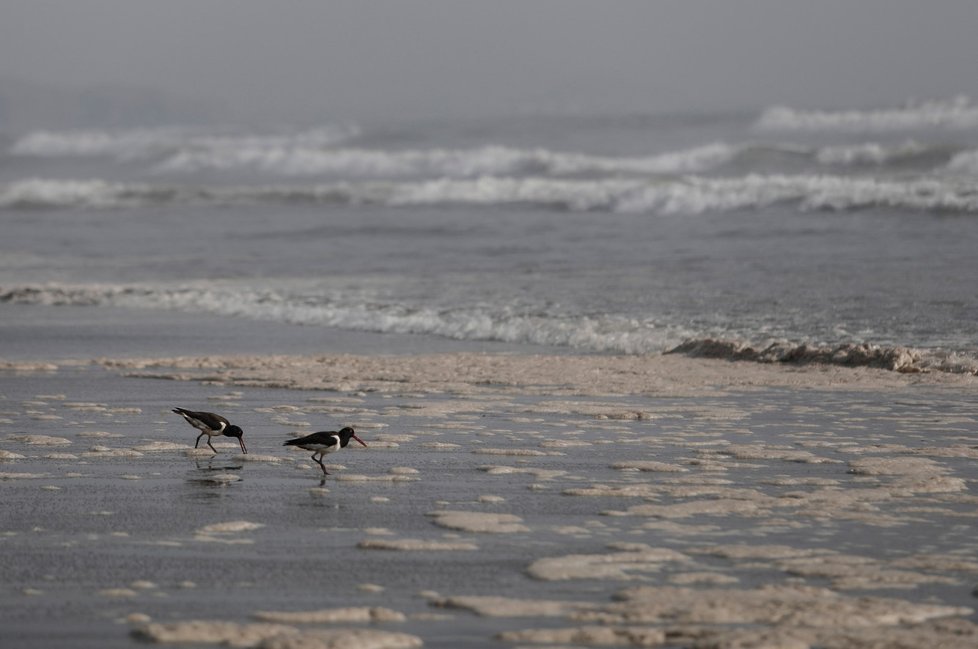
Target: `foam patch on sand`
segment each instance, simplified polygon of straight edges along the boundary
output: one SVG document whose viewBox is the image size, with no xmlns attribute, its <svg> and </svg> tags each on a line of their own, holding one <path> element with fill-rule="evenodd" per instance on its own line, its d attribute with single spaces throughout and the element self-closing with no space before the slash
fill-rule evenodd
<svg viewBox="0 0 978 649">
<path fill-rule="evenodd" d="M 254 613 L 252 617 L 265 622 L 273 622 L 289 624 L 355 623 L 392 622 L 404 622 L 407 618 L 403 613 L 382 607 L 346 607 L 309 611 L 286 611 L 282 612 L 268 611 L 259 611 Z"/>
<path fill-rule="evenodd" d="M 559 453 L 541 451 L 534 449 L 508 448 L 485 448 L 472 450 L 472 453 L 486 455 L 515 456 L 527 456 L 536 457 L 552 455 L 559 455 Z"/>
<path fill-rule="evenodd" d="M 416 475 L 420 473 L 419 470 L 412 467 L 393 467 L 389 469 L 389 473 L 393 475 Z"/>
<path fill-rule="evenodd" d="M 787 575 L 827 580 L 835 590 L 911 589 L 923 584 L 959 584 L 958 578 L 912 570 L 916 568 L 931 571 L 962 572 L 978 570 L 978 563 L 922 556 L 913 557 L 900 562 L 883 561 L 873 557 L 847 554 L 829 550 L 802 549 L 784 545 L 754 545 L 734 544 L 690 549 L 691 553 L 721 557 L 737 562 L 753 562 L 760 561 L 784 571 Z"/>
<path fill-rule="evenodd" d="M 580 440 L 572 440 L 553 439 L 540 442 L 540 448 L 577 448 L 594 446 L 591 442 Z"/>
<path fill-rule="evenodd" d="M 252 453 L 235 455 L 233 459 L 236 461 L 247 462 L 252 462 L 279 463 L 285 461 L 292 461 L 294 458 L 284 458 L 280 456 L 272 455 L 267 455 Z"/>
<path fill-rule="evenodd" d="M 453 596 L 433 599 L 430 603 L 434 606 L 446 608 L 466 610 L 484 617 L 565 617 L 574 612 L 595 607 L 590 603 L 535 599 L 524 599 L 494 596 Z"/>
<path fill-rule="evenodd" d="M 597 484 L 587 487 L 571 488 L 562 490 L 562 495 L 588 497 L 616 497 L 643 498 L 647 500 L 656 500 L 663 490 L 660 486 L 651 484 L 634 484 L 618 486 Z"/>
<path fill-rule="evenodd" d="M 70 453 L 51 453 L 43 455 L 44 459 L 59 461 L 70 461 L 77 460 L 78 456 L 74 454 Z"/>
<path fill-rule="evenodd" d="M 281 635 L 294 635 L 298 633 L 297 628 L 276 624 L 239 624 L 230 622 L 196 620 L 192 621 L 166 623 L 151 623 L 137 626 L 131 634 L 138 639 L 163 644 L 218 644 L 235 647 L 257 647 L 263 640 Z"/>
<path fill-rule="evenodd" d="M 221 523 L 216 523 L 202 527 L 195 532 L 194 540 L 199 542 L 218 543 L 233 545 L 247 545 L 255 543 L 252 539 L 233 537 L 235 535 L 256 530 L 265 527 L 263 524 L 246 521 L 230 521 Z"/>
<path fill-rule="evenodd" d="M 530 528 L 522 524 L 523 519 L 515 515 L 503 513 L 472 512 L 444 510 L 431 512 L 428 515 L 434 518 L 434 522 L 439 526 L 468 532 L 502 534 L 522 532 L 529 532 Z"/>
<path fill-rule="evenodd" d="M 169 623 L 151 623 L 138 624 L 132 631 L 132 635 L 140 640 L 163 644 L 176 644 L 217 645 L 243 648 L 280 649 L 415 649 L 423 645 L 421 639 L 408 634 L 371 629 L 350 628 L 345 629 L 300 630 L 295 627 L 281 624 L 263 623 L 240 624 L 231 622 L 195 620 Z"/>
<path fill-rule="evenodd" d="M 972 609 L 934 604 L 917 604 L 893 598 L 865 597 L 849 597 L 825 588 L 787 584 L 763 586 L 755 589 L 714 589 L 643 586 L 624 590 L 615 597 L 621 601 L 608 604 L 601 612 L 585 612 L 575 615 L 577 619 L 611 624 L 628 623 L 653 623 L 674 620 L 699 624 L 779 624 L 802 627 L 842 628 L 913 624 L 937 618 L 972 614 Z"/>
<path fill-rule="evenodd" d="M 77 434 L 78 437 L 87 438 L 119 438 L 124 436 L 118 433 L 114 433 L 105 431 L 82 431 Z"/>
<path fill-rule="evenodd" d="M 904 491 L 916 493 L 940 493 L 966 491 L 967 487 L 965 480 L 945 475 L 951 471 L 931 459 L 916 457 L 874 457 L 856 459 L 849 462 L 850 471 L 856 475 L 879 476 L 897 476 L 893 483 L 896 491 Z"/>
<path fill-rule="evenodd" d="M 556 608 L 553 613 L 584 624 L 561 628 L 542 628 L 503 632 L 496 639 L 513 643 L 633 646 L 640 647 L 661 645 L 719 649 L 790 649 L 874 647 L 914 647 L 935 646 L 959 648 L 973 647 L 978 639 L 978 625 L 955 616 L 971 615 L 972 609 L 875 597 L 848 597 L 823 588 L 795 585 L 770 585 L 752 589 L 695 589 L 671 586 L 637 587 L 620 592 L 613 603 L 572 610 Z M 513 607 L 514 618 L 520 612 Z"/>
<path fill-rule="evenodd" d="M 124 448 L 113 448 L 100 445 L 97 445 L 90 448 L 90 450 L 80 454 L 81 457 L 88 458 L 133 458 L 142 457 L 143 453 L 132 449 Z"/>
<path fill-rule="evenodd" d="M 184 450 L 188 447 L 184 444 L 161 441 L 155 441 L 132 447 L 135 450 L 141 452 L 159 452 L 180 450 Z"/>
<path fill-rule="evenodd" d="M 198 529 L 196 533 L 202 535 L 225 534 L 232 534 L 253 531 L 265 527 L 263 524 L 246 521 L 230 521 L 227 522 L 211 524 Z"/>
<path fill-rule="evenodd" d="M 858 589 L 871 590 L 901 588 L 905 589 L 914 588 L 923 584 L 956 584 L 961 582 L 955 578 L 887 567 L 884 563 L 869 557 L 840 554 L 833 554 L 828 556 L 804 557 L 781 560 L 776 564 L 788 574 L 828 580 L 833 588 L 839 590 L 849 590 Z"/>
<path fill-rule="evenodd" d="M 452 451 L 461 448 L 461 445 L 453 443 L 437 442 L 424 442 L 420 444 L 421 448 L 440 451 Z"/>
<path fill-rule="evenodd" d="M 530 475 L 541 481 L 547 481 L 556 479 L 567 475 L 567 472 L 562 470 L 545 469 L 530 467 L 494 466 L 484 466 L 479 468 L 490 475 L 501 475 L 524 474 Z"/>
<path fill-rule="evenodd" d="M 525 643 L 555 645 L 597 646 L 653 647 L 665 644 L 666 634 L 663 629 L 651 627 L 619 627 L 588 625 L 561 629 L 532 629 L 504 632 L 497 635 L 497 639 L 510 643 Z"/>
<path fill-rule="evenodd" d="M 690 558 L 679 552 L 666 548 L 656 548 L 643 544 L 618 543 L 609 546 L 609 551 L 599 554 L 576 554 L 538 559 L 529 566 L 527 571 L 532 577 L 547 581 L 558 581 L 578 579 L 610 579 L 621 580 L 640 579 L 644 573 L 660 571 L 666 564 L 691 562 Z"/>
<path fill-rule="evenodd" d="M 65 402 L 63 405 L 64 408 L 81 412 L 96 412 L 100 413 L 109 411 L 109 407 L 105 404 L 90 402 Z"/>
<path fill-rule="evenodd" d="M 609 510 L 601 513 L 611 516 L 645 516 L 669 519 L 679 519 L 705 515 L 716 516 L 728 516 L 732 515 L 749 516 L 759 516 L 768 512 L 763 503 L 750 501 L 725 498 L 712 498 L 667 505 L 659 505 L 647 504 L 630 507 L 626 510 Z M 765 502 L 768 498 L 762 498 Z"/>
<path fill-rule="evenodd" d="M 220 485 L 225 485 L 240 481 L 242 479 L 239 475 L 232 473 L 211 473 L 198 478 L 195 478 L 194 481 L 204 483 L 208 483 Z"/>
<path fill-rule="evenodd" d="M 611 468 L 622 470 L 636 470 L 646 472 L 665 472 L 669 473 L 688 472 L 686 468 L 673 464 L 654 461 L 627 461 L 613 464 Z"/>
<path fill-rule="evenodd" d="M 718 452 L 723 455 L 728 455 L 736 459 L 754 459 L 775 460 L 810 464 L 839 463 L 842 461 L 818 456 L 808 451 L 760 444 L 750 445 L 728 445 Z"/>
<path fill-rule="evenodd" d="M 603 514 L 609 516 L 638 516 L 671 520 L 702 516 L 759 518 L 777 515 L 802 516 L 809 519 L 860 521 L 872 526 L 891 527 L 906 524 L 907 520 L 890 508 L 882 509 L 879 504 L 910 502 L 919 494 L 958 494 L 967 490 L 967 483 L 964 479 L 949 475 L 949 468 L 928 458 L 875 456 L 849 460 L 850 480 L 843 482 L 826 482 L 820 479 L 797 484 L 799 489 L 773 496 L 757 489 L 712 484 L 705 480 L 692 476 L 699 484 L 660 481 L 649 486 L 631 485 L 620 487 L 602 485 L 564 490 L 565 495 L 603 495 L 640 496 L 651 502 L 631 506 L 623 510 L 604 510 Z M 706 457 L 723 456 L 727 448 L 696 450 L 697 454 Z M 680 501 L 663 504 L 656 503 L 664 494 Z"/>
<path fill-rule="evenodd" d="M 34 434 L 17 434 L 7 436 L 8 440 L 24 443 L 29 445 L 44 446 L 54 446 L 69 445 L 73 442 L 67 438 L 54 436 Z"/>
</svg>

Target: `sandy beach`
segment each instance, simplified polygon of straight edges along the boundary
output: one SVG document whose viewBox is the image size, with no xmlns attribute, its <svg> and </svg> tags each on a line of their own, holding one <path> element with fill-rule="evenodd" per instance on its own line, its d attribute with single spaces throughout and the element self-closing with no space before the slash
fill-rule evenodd
<svg viewBox="0 0 978 649">
<path fill-rule="evenodd" d="M 417 355 L 223 356 L 7 362 L 0 373 L 0 486 L 2 490 L 3 646 L 22 647 L 133 647 L 148 642 L 177 646 L 310 647 L 652 646 L 657 647 L 971 647 L 978 643 L 974 591 L 978 583 L 974 376 L 900 373 L 864 368 L 736 363 L 671 355 L 639 356 L 434 353 Z M 197 432 L 168 410 L 177 405 L 222 413 L 245 430 L 248 456 L 229 438 L 214 438 L 218 453 L 192 448 Z M 281 447 L 289 437 L 351 425 L 368 444 L 326 457 L 326 478 L 306 453 Z"/>
</svg>

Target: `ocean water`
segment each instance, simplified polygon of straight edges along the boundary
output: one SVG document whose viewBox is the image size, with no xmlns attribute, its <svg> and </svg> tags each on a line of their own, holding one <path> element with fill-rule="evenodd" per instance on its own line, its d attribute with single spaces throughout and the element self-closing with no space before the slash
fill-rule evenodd
<svg viewBox="0 0 978 649">
<path fill-rule="evenodd" d="M 219 351 L 279 351 L 275 341 L 294 341 L 290 350 L 313 348 L 346 332 L 363 335 L 388 352 L 450 343 L 458 348 L 552 349 L 569 353 L 661 353 L 687 341 L 717 340 L 762 348 L 776 341 L 819 347 L 862 344 L 916 349 L 921 367 L 966 373 L 978 365 L 978 102 L 959 98 L 898 106 L 825 110 L 772 106 L 746 112 L 669 115 L 517 115 L 493 119 L 383 124 L 324 123 L 312 128 L 185 127 L 3 134 L 0 146 L 0 314 L 19 334 L 20 347 L 0 343 L 0 356 L 68 356 L 86 352 L 71 335 L 92 323 L 114 326 L 112 354 L 172 353 L 159 345 L 169 327 L 209 326 L 221 333 Z M 30 323 L 61 323 L 58 336 Z"/>
<path fill-rule="evenodd" d="M 612 354 L 661 354 L 689 341 L 734 359 L 782 340 L 781 350 L 859 345 L 913 349 L 920 368 L 963 373 L 978 369 L 978 102 L 955 100 L 831 111 L 772 106 L 744 112 L 685 115 L 521 115 L 495 119 L 379 124 L 328 123 L 308 128 L 188 127 L 0 134 L 0 371 L 0 404 L 0 478 L 7 507 L 0 508 L 1 646 L 134 648 L 142 621 L 252 623 L 256 612 L 380 605 L 410 616 L 394 629 L 422 637 L 427 647 L 498 647 L 500 631 L 575 625 L 580 621 L 539 616 L 491 618 L 431 606 L 430 593 L 571 601 L 617 609 L 624 585 L 698 587 L 724 605 L 770 585 L 806 595 L 792 605 L 813 612 L 785 626 L 784 597 L 718 626 L 713 605 L 658 618 L 707 642 L 702 633 L 821 634 L 825 644 L 845 643 L 855 624 L 867 643 L 936 646 L 972 629 L 975 564 L 973 382 L 959 376 L 917 381 L 889 373 L 769 372 L 759 366 L 688 362 L 672 357 L 637 359 L 646 376 Z M 354 425 L 370 448 L 345 449 L 326 480 L 306 453 L 286 454 L 281 443 L 293 435 Z M 197 433 L 169 410 L 176 405 L 218 411 L 246 429 L 247 457 L 218 440 L 215 456 L 190 449 Z M 235 374 L 213 363 L 171 357 L 231 354 L 323 354 L 341 369 L 317 385 L 319 369 L 252 360 Z M 478 381 L 463 357 L 434 358 L 421 352 L 477 350 L 591 355 L 548 359 L 490 357 L 494 374 L 511 361 L 522 380 Z M 553 580 L 528 572 L 535 562 L 590 557 L 634 575 Z M 526 529 L 495 534 L 442 525 L 432 511 L 515 516 Z M 469 550 L 372 550 L 373 541 L 458 541 Z M 674 551 L 679 561 L 638 560 L 644 549 Z M 127 356 L 166 358 L 160 364 L 86 361 Z M 336 358 L 336 354 L 403 353 L 395 358 Z M 58 365 L 5 361 L 83 359 Z"/>
</svg>

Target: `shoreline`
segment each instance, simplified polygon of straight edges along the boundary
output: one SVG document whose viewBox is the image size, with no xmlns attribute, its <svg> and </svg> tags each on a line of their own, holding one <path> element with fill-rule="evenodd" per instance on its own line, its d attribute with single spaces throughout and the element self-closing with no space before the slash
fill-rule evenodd
<svg viewBox="0 0 978 649">
<path fill-rule="evenodd" d="M 423 392 L 465 394 L 506 391 L 530 394 L 578 394 L 582 396 L 679 396 L 722 391 L 778 387 L 829 390 L 898 390 L 921 386 L 938 386 L 964 389 L 978 385 L 978 376 L 941 373 L 901 373 L 882 369 L 819 364 L 789 365 L 688 357 L 674 354 L 645 355 L 579 355 L 450 352 L 415 354 L 387 354 L 178 356 L 166 358 L 131 358 L 99 359 L 93 362 L 132 377 L 223 382 L 229 385 L 305 390 L 391 392 L 414 390 Z"/>
</svg>

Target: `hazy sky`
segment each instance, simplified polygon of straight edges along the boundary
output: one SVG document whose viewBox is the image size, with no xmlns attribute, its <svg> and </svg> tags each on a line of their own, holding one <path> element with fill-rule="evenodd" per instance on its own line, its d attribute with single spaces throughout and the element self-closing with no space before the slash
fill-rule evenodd
<svg viewBox="0 0 978 649">
<path fill-rule="evenodd" d="M 135 85 L 226 102 L 242 115 L 287 120 L 323 115 L 336 120 L 490 114 L 529 110 L 650 112 L 681 109 L 756 108 L 779 102 L 800 107 L 891 105 L 913 98 L 941 99 L 960 94 L 978 96 L 978 0 L 674 0 L 631 2 L 609 0 L 357 1 L 293 0 L 0 0 L 0 76 L 56 84 Z"/>
</svg>

